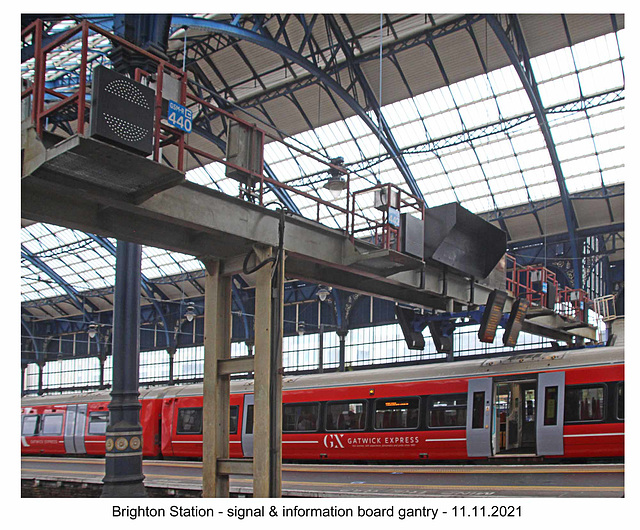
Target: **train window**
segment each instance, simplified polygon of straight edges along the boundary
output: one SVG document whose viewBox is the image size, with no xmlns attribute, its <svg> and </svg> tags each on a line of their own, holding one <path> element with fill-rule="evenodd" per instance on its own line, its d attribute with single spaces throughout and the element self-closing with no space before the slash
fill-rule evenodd
<svg viewBox="0 0 640 530">
<path fill-rule="evenodd" d="M 195 434 L 202 434 L 202 410 L 201 406 L 196 408 L 180 408 L 178 411 L 178 416 L 176 430 L 176 434 L 192 435 Z"/>
<path fill-rule="evenodd" d="M 29 415 L 25 415 L 23 418 L 22 429 L 22 436 L 33 436 L 37 434 L 39 430 L 40 422 L 40 415 L 34 414 Z"/>
<path fill-rule="evenodd" d="M 557 415 L 558 409 L 557 405 L 558 391 L 558 386 L 550 386 L 545 388 L 544 407 L 544 425 L 557 425 Z"/>
<path fill-rule="evenodd" d="M 485 392 L 481 391 L 482 392 L 474 392 L 473 395 L 472 425 L 472 429 L 483 428 L 484 426 L 484 410 Z"/>
<path fill-rule="evenodd" d="M 604 419 L 605 394 L 604 386 L 572 386 L 566 388 L 565 401 L 565 422 L 596 421 Z"/>
<path fill-rule="evenodd" d="M 237 406 L 231 406 L 230 409 L 230 419 L 229 428 L 230 434 L 235 434 L 237 433 L 238 421 L 238 415 L 239 407 Z"/>
<path fill-rule="evenodd" d="M 44 414 L 42 422 L 41 435 L 51 436 L 62 435 L 63 414 Z"/>
<path fill-rule="evenodd" d="M 326 431 L 332 431 L 357 430 L 364 430 L 366 418 L 366 402 L 361 401 L 355 402 L 327 402 L 325 421 Z"/>
<path fill-rule="evenodd" d="M 616 414 L 618 419 L 624 419 L 624 382 L 620 382 L 617 386 L 617 410 Z"/>
<path fill-rule="evenodd" d="M 377 430 L 388 430 L 417 429 L 419 420 L 419 407 L 420 399 L 417 397 L 399 397 L 393 398 L 377 399 L 375 403 L 374 428 Z"/>
<path fill-rule="evenodd" d="M 466 420 L 467 398 L 466 394 L 452 394 L 450 395 L 440 395 L 430 396 L 428 400 L 428 426 L 431 428 L 464 427 L 466 424 Z"/>
<path fill-rule="evenodd" d="M 319 403 L 299 403 L 297 404 L 283 404 L 283 432 L 317 431 L 319 412 Z"/>
<path fill-rule="evenodd" d="M 109 414 L 106 410 L 105 412 L 91 412 L 89 416 L 88 435 L 105 435 L 107 426 L 109 421 Z"/>
<path fill-rule="evenodd" d="M 247 406 L 245 422 L 246 428 L 245 427 L 246 434 L 253 434 L 254 418 L 254 405 L 252 404 Z"/>
</svg>

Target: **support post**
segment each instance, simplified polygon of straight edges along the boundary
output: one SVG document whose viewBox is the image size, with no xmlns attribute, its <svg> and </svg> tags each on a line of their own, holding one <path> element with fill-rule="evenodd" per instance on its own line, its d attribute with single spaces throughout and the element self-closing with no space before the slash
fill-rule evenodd
<svg viewBox="0 0 640 530">
<path fill-rule="evenodd" d="M 141 276 L 141 245 L 122 241 L 118 241 L 116 253 L 116 272 L 113 325 L 113 382 L 109 407 L 110 420 L 106 430 L 106 453 L 102 497 L 146 497 L 142 467 L 142 429 L 139 416 L 141 405 L 138 399 L 139 369 L 139 344 Z"/>
<path fill-rule="evenodd" d="M 38 380 L 37 395 L 41 396 L 42 394 L 43 396 L 43 374 L 46 363 L 45 361 L 38 361 L 37 365 L 38 365 L 39 370 L 38 371 Z"/>
<path fill-rule="evenodd" d="M 264 266 L 256 272 L 255 333 L 255 361 L 254 400 L 255 404 L 254 425 L 253 472 L 254 477 L 253 494 L 254 498 L 281 497 L 281 486 L 282 392 L 282 381 L 281 374 L 282 358 L 281 347 L 282 341 L 284 266 L 282 259 L 277 261 L 277 270 L 273 273 L 274 283 L 272 287 L 272 267 Z M 269 247 L 254 247 L 258 264 L 273 256 L 273 250 Z"/>
<path fill-rule="evenodd" d="M 218 459 L 227 459 L 229 455 L 229 428 L 230 376 L 218 374 L 218 360 L 230 359 L 231 347 L 231 304 L 232 300 L 231 277 L 220 275 L 221 265 L 219 261 L 205 262 L 206 273 L 205 280 L 204 374 L 203 391 L 203 497 L 229 497 L 229 475 L 218 473 Z"/>
<path fill-rule="evenodd" d="M 323 373 L 324 369 L 324 324 L 320 324 L 319 329 L 319 340 L 318 363 L 318 373 Z"/>
<path fill-rule="evenodd" d="M 346 368 L 346 337 L 349 331 L 345 329 L 340 329 L 336 332 L 339 338 L 339 371 L 344 372 Z"/>
<path fill-rule="evenodd" d="M 168 373 L 169 384 L 172 385 L 174 384 L 174 360 L 175 354 L 177 350 L 176 346 L 168 346 L 167 351 L 169 358 L 169 375 Z"/>
</svg>

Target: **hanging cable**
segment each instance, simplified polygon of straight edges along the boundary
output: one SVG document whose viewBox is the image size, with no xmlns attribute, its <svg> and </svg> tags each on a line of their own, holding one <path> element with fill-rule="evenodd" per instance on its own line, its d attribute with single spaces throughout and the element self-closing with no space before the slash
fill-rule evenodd
<svg viewBox="0 0 640 530">
<path fill-rule="evenodd" d="M 256 272 L 268 264 L 273 262 L 272 271 L 272 278 L 281 260 L 284 246 L 285 208 L 282 207 L 278 210 L 280 214 L 278 230 L 278 246 L 275 255 L 267 258 L 253 267 L 249 269 L 248 264 L 251 257 L 256 251 L 252 248 L 246 255 L 243 262 L 243 273 L 247 275 L 252 274 Z"/>
</svg>

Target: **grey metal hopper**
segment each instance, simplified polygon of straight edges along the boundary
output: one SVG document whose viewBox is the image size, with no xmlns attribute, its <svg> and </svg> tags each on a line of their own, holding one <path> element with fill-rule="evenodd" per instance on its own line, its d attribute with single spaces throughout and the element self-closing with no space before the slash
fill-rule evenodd
<svg viewBox="0 0 640 530">
<path fill-rule="evenodd" d="M 446 265 L 476 278 L 486 278 L 498 263 L 506 251 L 506 233 L 500 229 L 464 208 L 457 203 L 451 203 L 427 209 L 425 213 L 424 238 L 424 257 Z"/>
</svg>

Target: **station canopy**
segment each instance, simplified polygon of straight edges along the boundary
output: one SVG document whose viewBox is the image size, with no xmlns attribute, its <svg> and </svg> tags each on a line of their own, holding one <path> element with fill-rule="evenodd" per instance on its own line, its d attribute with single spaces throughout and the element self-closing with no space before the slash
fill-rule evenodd
<svg viewBox="0 0 640 530">
<path fill-rule="evenodd" d="M 341 156 L 350 173 L 351 191 L 389 182 L 411 192 L 407 174 L 414 180 L 428 208 L 455 201 L 506 230 L 510 243 L 568 233 L 561 186 L 565 186 L 580 230 L 624 222 L 624 63 L 625 35 L 623 17 L 606 15 L 517 15 L 517 19 L 561 170 L 559 177 L 531 100 L 515 67 L 485 16 L 432 15 L 357 15 L 264 15 L 260 16 L 204 15 L 175 19 L 170 38 L 169 57 L 177 64 L 185 63 L 197 86 L 208 86 L 234 112 L 292 144 L 328 161 Z M 115 240 L 22 219 L 22 313 L 41 319 L 79 313 L 69 296 L 82 295 L 99 310 L 112 308 L 115 273 Z M 203 265 L 194 257 L 143 246 L 142 273 L 146 281 L 171 299 L 203 294 Z M 273 140 L 265 145 L 265 163 L 277 180 L 331 202 L 331 193 L 322 187 L 328 177 L 326 167 Z M 216 163 L 187 171 L 187 180 L 237 196 L 237 182 L 225 177 L 224 166 Z M 306 197 L 289 193 L 300 214 L 335 228 L 343 228 L 343 219 Z M 77 67 L 78 57 L 70 50 L 52 57 L 48 80 L 52 82 Z M 232 28 L 252 28 L 259 22 L 266 44 L 240 38 Z M 356 206 L 368 216 L 375 217 L 372 199 L 363 194 Z M 99 37 L 91 45 L 104 56 L 109 50 L 109 40 Z M 326 74 L 325 80 L 304 69 L 308 62 Z M 62 30 L 72 22 L 60 21 L 51 31 Z M 108 26 L 109 17 L 94 17 L 95 22 Z M 23 78 L 32 75 L 28 63 L 23 64 Z M 232 29 L 225 34 L 216 31 L 217 24 Z M 386 148 L 382 136 L 396 145 L 394 149 Z M 504 15 L 496 17 L 506 27 L 510 20 Z M 283 46 L 294 52 L 290 56 L 279 53 Z M 339 85 L 342 94 L 332 89 L 332 83 Z"/>
</svg>

